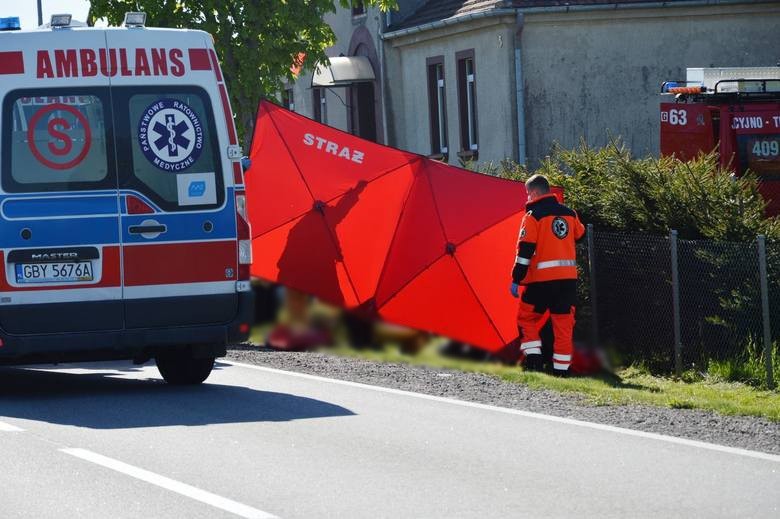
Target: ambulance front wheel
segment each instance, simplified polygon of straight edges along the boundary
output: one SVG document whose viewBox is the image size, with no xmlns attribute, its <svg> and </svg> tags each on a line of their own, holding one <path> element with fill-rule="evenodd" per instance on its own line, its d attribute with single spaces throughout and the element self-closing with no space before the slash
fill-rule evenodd
<svg viewBox="0 0 780 519">
<path fill-rule="evenodd" d="M 163 378 L 168 384 L 177 385 L 195 385 L 200 384 L 206 380 L 211 373 L 215 360 L 215 356 L 205 357 L 194 357 L 191 351 L 187 350 L 161 354 L 156 356 L 156 364 L 159 371 Z"/>
</svg>

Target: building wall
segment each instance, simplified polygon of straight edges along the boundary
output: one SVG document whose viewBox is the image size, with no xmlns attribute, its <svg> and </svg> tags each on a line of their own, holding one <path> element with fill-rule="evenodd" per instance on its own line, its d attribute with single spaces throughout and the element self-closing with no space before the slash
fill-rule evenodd
<svg viewBox="0 0 780 519">
<path fill-rule="evenodd" d="M 515 26 L 515 16 L 489 18 L 462 23 L 445 28 L 392 39 L 386 43 L 386 60 L 388 83 L 388 125 L 391 145 L 425 155 L 432 154 L 431 143 L 426 58 L 444 56 L 445 88 L 448 128 L 449 162 L 457 165 L 460 161 L 457 152 L 461 149 L 459 120 L 456 52 L 474 49 L 479 155 L 479 162 L 500 160 L 515 155 L 516 141 L 516 120 L 514 84 L 513 41 Z"/>
<path fill-rule="evenodd" d="M 737 6 L 670 7 L 658 9 L 635 9 L 526 15 L 521 39 L 529 165 L 536 166 L 556 141 L 567 147 L 576 146 L 582 137 L 591 145 L 604 145 L 610 136 L 621 136 L 635 154 L 659 154 L 659 87 L 664 80 L 685 79 L 685 67 L 773 66 L 780 60 L 780 3 L 751 5 L 747 2 Z"/>
<path fill-rule="evenodd" d="M 743 4 L 653 8 L 579 9 L 556 13 L 531 10 L 524 12 L 519 43 L 521 47 L 527 156 L 530 167 L 536 167 L 556 141 L 565 147 L 576 147 L 582 138 L 592 146 L 605 145 L 611 136 L 620 136 L 636 155 L 658 154 L 660 83 L 666 80 L 684 79 L 686 67 L 774 66 L 780 57 L 780 2 L 754 4 L 746 0 Z M 336 34 L 336 43 L 326 51 L 329 56 L 350 55 L 350 43 L 357 29 L 367 28 L 380 61 L 384 52 L 384 62 L 376 67 L 380 142 L 425 155 L 431 154 L 426 58 L 444 55 L 450 163 L 459 164 L 460 137 L 455 53 L 474 48 L 475 54 L 479 147 L 479 163 L 518 157 L 516 96 L 514 50 L 517 27 L 515 15 L 488 17 L 381 41 L 379 33 L 388 16 L 371 7 L 364 16 L 353 18 L 349 10 L 339 7 L 336 13 L 325 17 Z M 338 88 L 327 91 L 327 124 L 348 131 L 348 89 Z M 304 74 L 294 85 L 296 112 L 313 117 L 311 74 Z"/>
<path fill-rule="evenodd" d="M 379 54 L 380 34 L 384 15 L 375 8 L 367 8 L 364 16 L 352 17 L 350 9 L 346 9 L 339 6 L 336 11 L 325 16 L 324 20 L 332 29 L 336 37 L 334 45 L 325 50 L 328 57 L 350 56 L 350 45 L 355 31 L 362 27 L 367 29 L 375 49 Z M 326 103 L 327 107 L 325 121 L 327 125 L 349 132 L 349 114 L 347 106 L 350 104 L 348 88 L 338 88 L 326 89 Z M 300 75 L 292 86 L 294 94 L 295 112 L 310 118 L 314 118 L 313 92 L 311 87 L 312 73 L 308 72 Z M 378 63 L 375 72 L 377 79 L 377 87 L 381 82 L 381 67 Z M 377 106 L 379 121 L 381 125 L 381 101 Z M 377 96 L 380 100 L 381 91 L 377 88 Z"/>
</svg>

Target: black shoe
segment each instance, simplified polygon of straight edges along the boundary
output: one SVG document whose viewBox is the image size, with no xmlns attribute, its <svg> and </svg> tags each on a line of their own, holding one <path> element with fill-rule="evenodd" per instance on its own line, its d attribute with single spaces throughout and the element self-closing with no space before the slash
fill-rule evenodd
<svg viewBox="0 0 780 519">
<path fill-rule="evenodd" d="M 553 369 L 553 376 L 561 378 L 569 378 L 569 372 L 570 371 L 566 370 Z"/>
<path fill-rule="evenodd" d="M 540 354 L 531 354 L 526 356 L 523 366 L 526 371 L 543 371 L 543 356 Z"/>
</svg>

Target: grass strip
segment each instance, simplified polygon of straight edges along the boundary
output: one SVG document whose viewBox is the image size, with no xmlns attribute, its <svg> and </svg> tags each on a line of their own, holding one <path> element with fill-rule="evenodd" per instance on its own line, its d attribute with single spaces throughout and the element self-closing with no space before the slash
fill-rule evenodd
<svg viewBox="0 0 780 519">
<path fill-rule="evenodd" d="M 562 379 L 542 373 L 524 371 L 520 368 L 498 363 L 442 356 L 435 347 L 427 347 L 416 355 L 403 354 L 396 346 L 389 345 L 381 349 L 356 349 L 342 345 L 324 350 L 338 355 L 380 362 L 394 362 L 493 375 L 508 382 L 523 384 L 534 389 L 543 389 L 584 395 L 591 405 L 618 405 L 643 404 L 669 408 L 710 410 L 726 415 L 737 415 L 763 417 L 773 421 L 780 421 L 780 392 L 761 390 L 742 383 L 724 381 L 705 375 L 699 380 L 687 382 L 653 375 L 643 368 L 634 366 L 618 370 L 615 377 L 577 377 Z"/>
</svg>

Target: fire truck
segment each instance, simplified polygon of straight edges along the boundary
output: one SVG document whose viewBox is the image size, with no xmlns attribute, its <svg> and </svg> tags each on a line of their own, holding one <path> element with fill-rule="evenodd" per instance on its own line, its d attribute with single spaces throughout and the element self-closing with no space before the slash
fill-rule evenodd
<svg viewBox="0 0 780 519">
<path fill-rule="evenodd" d="M 738 176 L 750 170 L 759 178 L 761 195 L 768 201 L 767 215 L 780 215 L 780 67 L 739 68 L 687 68 L 686 81 L 668 81 L 662 84 L 662 95 L 675 97 L 673 101 L 663 101 L 660 106 L 660 152 L 665 156 L 673 155 L 682 160 L 689 160 L 701 153 L 717 151 L 722 169 L 730 169 Z"/>
</svg>

